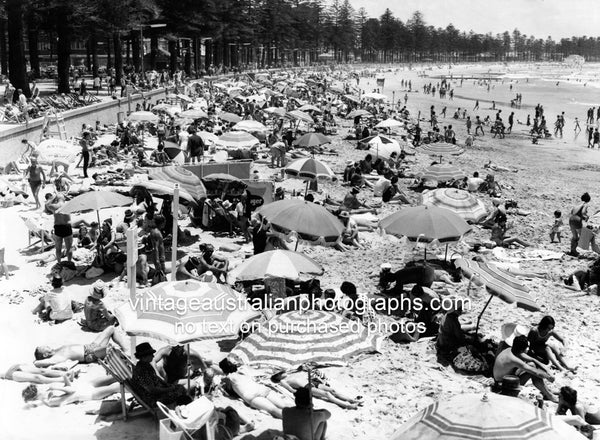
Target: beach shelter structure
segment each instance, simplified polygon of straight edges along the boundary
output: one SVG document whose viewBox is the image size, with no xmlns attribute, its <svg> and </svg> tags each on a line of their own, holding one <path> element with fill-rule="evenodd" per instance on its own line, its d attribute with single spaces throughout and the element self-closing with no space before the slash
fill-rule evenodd
<svg viewBox="0 0 600 440">
<path fill-rule="evenodd" d="M 301 240 L 315 244 L 328 245 L 335 245 L 338 241 L 344 229 L 344 227 L 340 220 L 323 207 L 314 203 L 307 202 L 303 200 L 293 199 L 286 199 L 267 204 L 260 207 L 256 212 L 262 217 L 266 218 L 271 224 L 273 231 L 279 233 L 287 238 L 291 235 L 296 235 L 299 241 Z"/>
<path fill-rule="evenodd" d="M 167 166 L 150 169 L 149 178 L 168 182 L 179 183 L 181 188 L 188 192 L 190 194 L 197 200 L 201 200 L 207 197 L 207 192 L 200 178 L 190 171 L 181 166 Z"/>
<path fill-rule="evenodd" d="M 115 309 L 115 314 L 126 333 L 131 336 L 142 336 L 161 340 L 171 344 L 183 344 L 198 340 L 237 337 L 243 323 L 258 317 L 260 312 L 254 311 L 243 295 L 226 285 L 214 283 L 205 283 L 194 280 L 162 282 L 147 290 L 138 292 L 135 297 Z"/>
<path fill-rule="evenodd" d="M 91 191 L 79 195 L 64 204 L 56 213 L 67 214 L 90 211 L 96 211 L 97 215 L 98 223 L 100 223 L 99 210 L 107 208 L 117 207 L 130 205 L 134 202 L 131 197 L 125 196 L 115 192 L 107 191 Z"/>
<path fill-rule="evenodd" d="M 527 401 L 512 397 L 492 393 L 484 394 L 461 394 L 435 402 L 411 418 L 392 436 L 390 440 L 471 440 L 490 439 L 499 440 L 581 440 L 586 439 L 572 427 L 555 417 L 549 412 L 539 408 Z"/>
<path fill-rule="evenodd" d="M 315 132 L 307 133 L 294 141 L 293 145 L 298 147 L 309 148 L 317 147 L 326 144 L 331 143 L 331 139 L 324 135 L 320 133 Z"/>
<path fill-rule="evenodd" d="M 274 250 L 261 253 L 253 256 L 247 259 L 241 264 L 230 271 L 228 276 L 230 282 L 247 281 L 269 278 L 282 278 L 297 281 L 315 277 L 324 274 L 324 269 L 321 265 L 311 258 L 301 253 L 283 250 Z"/>
<path fill-rule="evenodd" d="M 478 262 L 472 260 L 462 259 L 457 259 L 455 262 L 456 267 L 460 267 L 464 274 L 471 279 L 472 282 L 480 286 L 485 286 L 490 296 L 484 307 L 478 317 L 476 329 L 479 328 L 480 319 L 494 296 L 498 297 L 508 304 L 516 303 L 517 307 L 530 311 L 539 311 L 540 307 L 529 294 L 529 289 L 517 278 L 512 274 L 498 267 L 492 263 Z"/>
<path fill-rule="evenodd" d="M 450 242 L 459 240 L 464 234 L 471 230 L 471 226 L 457 214 L 447 209 L 431 206 L 423 206 L 409 207 L 400 210 L 380 220 L 379 225 L 386 233 L 398 236 L 405 236 L 411 241 L 421 241 L 430 242 L 434 240 L 441 242 Z"/>
<path fill-rule="evenodd" d="M 443 142 L 436 142 L 434 143 L 424 144 L 420 147 L 420 151 L 434 156 L 439 156 L 441 163 L 442 156 L 449 155 L 458 155 L 463 154 L 464 150 L 458 146 L 454 144 Z"/>
<path fill-rule="evenodd" d="M 451 180 L 455 180 L 465 178 L 466 174 L 456 166 L 449 164 L 438 164 L 427 167 L 421 174 L 420 172 L 418 176 L 426 180 L 434 180 L 440 182 L 445 182 Z"/>
<path fill-rule="evenodd" d="M 435 190 L 429 191 L 422 194 L 422 204 L 435 206 L 447 209 L 457 214 L 468 222 L 477 223 L 486 216 L 487 212 L 484 203 L 468 192 L 463 190 L 452 188 L 441 188 Z"/>
<path fill-rule="evenodd" d="M 324 311 L 310 310 L 306 311 L 292 311 L 275 317 L 236 346 L 229 355 L 231 360 L 237 363 L 286 369 L 294 368 L 309 363 L 317 363 L 335 365 L 345 365 L 351 359 L 361 354 L 379 351 L 383 336 L 369 331 L 360 322 L 352 322 L 338 314 Z M 344 331 L 344 326 L 354 325 L 353 331 Z"/>
<path fill-rule="evenodd" d="M 216 142 L 217 145 L 230 148 L 250 148 L 259 144 L 260 142 L 257 138 L 250 134 L 244 131 L 231 131 L 227 132 L 220 136 Z"/>
</svg>

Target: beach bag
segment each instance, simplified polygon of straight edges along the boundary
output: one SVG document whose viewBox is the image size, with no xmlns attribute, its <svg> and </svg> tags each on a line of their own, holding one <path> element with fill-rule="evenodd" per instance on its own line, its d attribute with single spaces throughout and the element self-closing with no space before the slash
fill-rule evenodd
<svg viewBox="0 0 600 440">
<path fill-rule="evenodd" d="M 152 278 L 152 286 L 153 286 L 162 282 L 168 281 L 166 276 L 162 270 L 159 270 L 158 272 L 157 270 Z"/>
<path fill-rule="evenodd" d="M 486 361 L 482 359 L 474 353 L 472 349 L 465 347 L 460 347 L 459 352 L 453 360 L 452 363 L 455 368 L 468 373 L 482 373 L 488 370 L 489 366 L 487 365 Z"/>
</svg>

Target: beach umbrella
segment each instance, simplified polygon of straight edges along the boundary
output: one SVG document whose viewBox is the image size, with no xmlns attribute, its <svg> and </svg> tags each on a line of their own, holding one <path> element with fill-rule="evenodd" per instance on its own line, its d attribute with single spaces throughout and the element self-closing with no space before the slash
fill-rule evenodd
<svg viewBox="0 0 600 440">
<path fill-rule="evenodd" d="M 386 233 L 398 236 L 405 236 L 411 241 L 421 241 L 430 242 L 434 240 L 441 242 L 446 242 L 457 241 L 466 233 L 472 229 L 459 215 L 447 209 L 430 206 L 423 206 L 410 207 L 404 208 L 380 220 L 379 225 Z"/>
<path fill-rule="evenodd" d="M 477 440 L 483 439 L 496 440 L 578 440 L 586 439 L 572 427 L 555 417 L 551 413 L 531 404 L 529 401 L 493 393 L 483 395 L 475 393 L 462 393 L 433 403 L 408 420 L 391 438 L 391 440 Z"/>
<path fill-rule="evenodd" d="M 201 200 L 207 197 L 207 192 L 201 180 L 198 176 L 182 166 L 166 166 L 162 167 L 157 167 L 149 170 L 149 178 L 152 180 L 161 180 L 175 183 L 179 183 L 180 187 L 187 191 L 189 193 L 197 200 Z"/>
<path fill-rule="evenodd" d="M 295 146 L 307 148 L 311 148 L 320 146 L 326 144 L 331 143 L 331 140 L 326 136 L 320 133 L 315 132 L 311 132 L 302 136 L 294 141 L 293 144 Z"/>
<path fill-rule="evenodd" d="M 454 144 L 443 142 L 434 142 L 436 143 L 423 144 L 420 148 L 421 152 L 436 156 L 440 156 L 440 162 L 443 155 L 458 155 L 463 154 L 464 150 L 458 146 Z"/>
<path fill-rule="evenodd" d="M 135 111 L 137 112 L 133 112 L 128 116 L 128 120 L 134 122 L 143 122 L 156 123 L 159 121 L 159 117 L 153 113 L 148 111 Z"/>
<path fill-rule="evenodd" d="M 239 122 L 243 119 L 238 115 L 232 113 L 224 112 L 220 114 L 217 117 L 226 122 L 233 123 L 235 123 L 234 124 Z"/>
<path fill-rule="evenodd" d="M 291 369 L 307 363 L 323 363 L 344 366 L 352 359 L 360 354 L 378 352 L 381 346 L 383 336 L 369 330 L 357 321 L 350 321 L 339 314 L 325 311 L 307 310 L 309 311 L 293 311 L 276 316 L 237 345 L 228 356 L 234 363 L 278 368 L 279 369 Z"/>
<path fill-rule="evenodd" d="M 297 235 L 299 239 L 316 244 L 327 245 L 333 245 L 337 243 L 344 229 L 344 227 L 340 220 L 332 214 L 324 207 L 317 204 L 295 199 L 286 199 L 267 204 L 260 207 L 256 212 L 262 217 L 266 218 L 271 224 L 273 231 L 286 236 L 286 239 L 291 234 Z"/>
<path fill-rule="evenodd" d="M 240 87 L 235 86 L 227 89 L 227 92 L 229 96 L 234 97 L 242 93 L 243 89 Z"/>
<path fill-rule="evenodd" d="M 135 192 L 136 188 L 143 188 L 147 190 L 152 194 L 161 195 L 174 196 L 175 182 L 162 180 L 146 180 L 144 181 L 136 182 L 132 187 L 132 191 L 129 193 L 133 195 Z M 197 199 L 191 194 L 183 188 L 179 188 L 179 198 L 187 201 L 194 204 L 197 204 Z"/>
<path fill-rule="evenodd" d="M 298 110 L 305 112 L 312 111 L 318 113 L 322 113 L 322 110 L 319 108 L 313 105 L 309 104 L 305 104 L 298 108 Z"/>
<path fill-rule="evenodd" d="M 310 115 L 299 110 L 293 110 L 288 112 L 287 112 L 285 116 L 291 119 L 293 119 L 305 122 L 311 124 L 314 122 L 311 116 Z"/>
<path fill-rule="evenodd" d="M 195 120 L 196 119 L 207 119 L 208 117 L 207 113 L 200 109 L 190 109 L 180 113 L 179 116 L 183 118 L 187 118 Z"/>
<path fill-rule="evenodd" d="M 174 164 L 181 165 L 185 164 L 186 159 L 186 155 L 184 151 L 176 144 L 172 142 L 165 142 L 165 146 L 164 151 L 172 162 Z"/>
<path fill-rule="evenodd" d="M 389 158 L 392 152 L 396 152 L 398 154 L 403 150 L 398 142 L 398 141 L 387 136 L 383 135 L 374 135 L 363 139 L 358 142 L 369 145 L 369 150 L 375 154 L 375 158 L 380 156 L 385 158 Z"/>
<path fill-rule="evenodd" d="M 188 96 L 184 94 L 177 94 L 176 96 L 181 100 L 183 101 L 190 102 L 190 103 L 193 102 L 193 99 Z"/>
<path fill-rule="evenodd" d="M 361 96 L 361 99 L 368 99 L 377 101 L 386 100 L 387 98 L 387 96 L 380 93 L 373 92 L 371 93 L 366 93 Z"/>
<path fill-rule="evenodd" d="M 293 162 L 285 168 L 285 174 L 297 178 L 315 180 L 337 180 L 336 176 L 329 166 L 318 160 L 311 158 L 302 158 L 304 159 L 299 159 Z"/>
<path fill-rule="evenodd" d="M 171 344 L 183 344 L 198 340 L 217 339 L 232 337 L 236 338 L 243 323 L 259 316 L 246 301 L 245 296 L 226 285 L 201 282 L 194 280 L 164 282 L 146 290 L 139 290 L 135 297 L 116 308 L 115 313 L 124 331 L 131 336 L 140 336 L 158 339 Z"/>
<path fill-rule="evenodd" d="M 427 167 L 421 174 L 420 172 L 418 176 L 426 180 L 434 180 L 440 182 L 445 182 L 451 180 L 462 179 L 467 175 L 461 170 L 456 166 L 449 164 L 437 164 Z"/>
<path fill-rule="evenodd" d="M 467 191 L 454 188 L 440 188 L 422 194 L 422 204 L 427 205 L 431 205 L 447 209 L 459 215 L 466 221 L 476 223 L 486 216 L 487 212 L 484 203 L 475 197 Z"/>
<path fill-rule="evenodd" d="M 99 210 L 107 208 L 117 207 L 130 205 L 134 202 L 131 197 L 125 196 L 115 192 L 102 190 L 104 191 L 92 191 L 80 194 L 64 204 L 57 212 L 61 214 L 70 214 L 89 211 L 96 211 L 97 215 L 98 223 L 100 223 Z"/>
<path fill-rule="evenodd" d="M 111 145 L 113 141 L 117 141 L 120 139 L 114 134 L 107 134 L 109 133 L 101 135 L 97 138 L 92 147 L 107 146 Z M 38 148 L 39 150 L 39 146 L 38 144 Z"/>
<path fill-rule="evenodd" d="M 207 143 L 216 143 L 218 140 L 218 136 L 217 136 L 213 133 L 205 131 L 200 131 L 196 133 L 196 134 L 201 137 L 204 142 Z"/>
<path fill-rule="evenodd" d="M 346 94 L 346 95 L 342 96 L 346 99 L 350 101 L 358 104 L 359 102 L 360 104 L 360 99 L 358 96 Z"/>
<path fill-rule="evenodd" d="M 401 127 L 405 124 L 402 122 L 392 118 L 388 118 L 388 119 L 382 121 L 378 123 L 375 127 L 378 128 L 388 128 Z"/>
<path fill-rule="evenodd" d="M 50 138 L 52 139 L 46 139 L 39 143 L 36 149 L 39 155 L 38 158 L 39 162 L 43 164 L 50 164 L 54 161 L 63 162 L 69 164 L 75 162 L 77 156 L 81 151 L 81 145 L 75 144 L 59 139 Z"/>
<path fill-rule="evenodd" d="M 250 148 L 261 143 L 257 138 L 246 132 L 242 131 L 231 131 L 225 133 L 218 138 L 216 144 L 224 147 L 233 148 Z"/>
<path fill-rule="evenodd" d="M 268 131 L 267 127 L 261 123 L 257 121 L 253 120 L 242 120 L 233 126 L 231 130 L 236 130 L 250 132 L 263 132 Z"/>
<path fill-rule="evenodd" d="M 333 85 L 329 87 L 329 90 L 336 93 L 341 94 L 345 93 L 344 92 L 344 90 L 341 86 L 335 85 Z"/>
<path fill-rule="evenodd" d="M 172 106 L 171 104 L 163 103 L 159 103 L 161 104 L 156 104 L 156 105 L 152 107 L 152 111 L 165 111 L 171 108 Z"/>
<path fill-rule="evenodd" d="M 266 113 L 276 115 L 282 117 L 284 117 L 286 113 L 286 110 L 282 107 L 269 107 L 262 110 Z"/>
<path fill-rule="evenodd" d="M 482 316 L 494 296 L 498 297 L 508 304 L 516 303 L 517 307 L 530 311 L 539 311 L 540 307 L 529 294 L 529 289 L 517 278 L 512 274 L 498 267 L 492 263 L 478 262 L 460 258 L 455 261 L 455 266 L 460 267 L 464 274 L 472 280 L 477 286 L 485 286 L 491 295 L 478 317 L 476 328 L 479 329 L 479 323 Z"/>
<path fill-rule="evenodd" d="M 303 254 L 285 250 L 273 250 L 254 255 L 232 270 L 228 275 L 230 282 L 260 280 L 267 278 L 282 278 L 297 281 L 321 275 L 324 273 L 324 268 L 317 262 Z"/>
</svg>

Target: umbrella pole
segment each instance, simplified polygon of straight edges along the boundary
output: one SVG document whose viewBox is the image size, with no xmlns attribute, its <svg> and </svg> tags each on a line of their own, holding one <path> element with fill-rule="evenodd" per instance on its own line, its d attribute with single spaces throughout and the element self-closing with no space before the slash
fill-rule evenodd
<svg viewBox="0 0 600 440">
<path fill-rule="evenodd" d="M 178 222 L 179 200 L 179 185 L 177 182 L 174 189 L 172 206 L 173 226 L 172 236 L 171 261 L 171 282 L 176 280 L 177 241 L 178 229 Z M 189 388 L 189 382 L 188 385 Z"/>
<path fill-rule="evenodd" d="M 187 388 L 188 392 L 189 392 L 191 384 L 191 375 L 190 368 L 191 364 L 190 357 L 190 343 L 186 343 L 187 355 L 187 364 L 186 362 L 187 368 Z"/>
<path fill-rule="evenodd" d="M 315 433 L 314 432 L 313 407 L 312 385 L 311 368 L 307 366 L 308 381 L 309 403 L 309 414 L 310 420 L 311 436 L 311 440 L 315 440 L 314 437 Z"/>
<path fill-rule="evenodd" d="M 445 250 L 445 254 L 444 261 L 447 261 L 448 248 L 448 244 L 447 242 Z"/>
<path fill-rule="evenodd" d="M 96 210 L 97 218 L 97 220 L 99 227 L 101 226 L 99 214 L 99 210 Z"/>
<path fill-rule="evenodd" d="M 487 308 L 491 301 L 493 297 L 493 294 L 490 294 L 490 296 L 484 307 L 478 316 L 475 333 L 475 337 L 477 337 L 479 327 L 481 318 L 483 314 Z"/>
</svg>

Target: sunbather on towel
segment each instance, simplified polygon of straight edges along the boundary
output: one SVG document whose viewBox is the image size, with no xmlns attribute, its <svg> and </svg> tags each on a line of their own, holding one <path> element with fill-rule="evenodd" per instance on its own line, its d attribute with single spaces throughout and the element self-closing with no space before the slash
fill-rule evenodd
<svg viewBox="0 0 600 440">
<path fill-rule="evenodd" d="M 60 370 L 45 368 L 39 368 L 26 364 L 15 364 L 8 368 L 6 372 L 0 374 L 0 378 L 17 382 L 25 382 L 37 384 L 47 384 L 56 382 L 60 383 L 64 383 L 64 377 L 68 375 L 72 381 L 74 375 L 73 371 L 68 373 Z"/>
<path fill-rule="evenodd" d="M 47 346 L 38 346 L 35 351 L 35 356 L 36 360 L 33 364 L 37 367 L 46 367 L 70 360 L 77 361 L 81 363 L 92 363 L 106 356 L 106 350 L 111 340 L 121 347 L 122 351 L 126 351 L 126 341 L 120 331 L 115 326 L 110 326 L 103 331 L 89 344 L 82 345 L 78 344 L 64 345 L 54 349 Z"/>
<path fill-rule="evenodd" d="M 117 383 L 96 387 L 88 383 L 84 383 L 80 382 L 75 385 L 71 384 L 70 380 L 65 376 L 64 385 L 51 384 L 46 391 L 41 393 L 36 385 L 30 385 L 23 390 L 22 395 L 25 402 L 32 406 L 38 406 L 43 404 L 50 407 L 57 407 L 68 404 L 94 400 L 102 400 L 111 395 L 120 392 L 120 385 Z"/>
<path fill-rule="evenodd" d="M 238 396 L 247 404 L 253 408 L 270 413 L 274 418 L 282 419 L 282 409 L 293 405 L 293 403 L 283 395 L 266 386 L 255 381 L 251 376 L 239 373 L 237 366 L 225 358 L 218 365 L 226 376 L 221 382 L 226 391 L 231 394 L 233 393 Z"/>
</svg>

